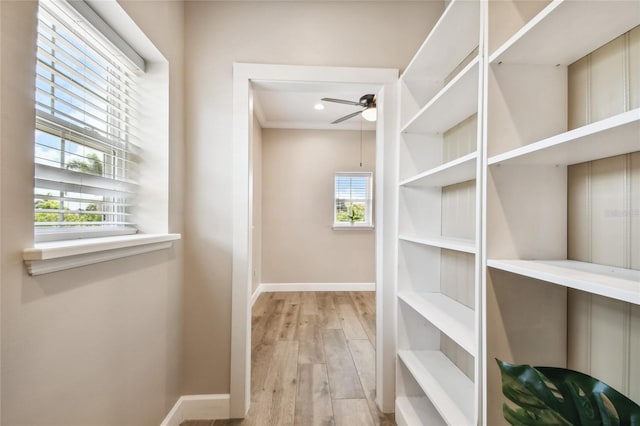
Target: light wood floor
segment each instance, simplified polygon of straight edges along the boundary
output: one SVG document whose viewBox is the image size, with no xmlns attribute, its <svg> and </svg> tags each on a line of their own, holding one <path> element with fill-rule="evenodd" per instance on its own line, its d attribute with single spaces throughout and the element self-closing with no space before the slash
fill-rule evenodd
<svg viewBox="0 0 640 426">
<path fill-rule="evenodd" d="M 242 420 L 196 421 L 184 422 L 182 426 L 200 426 L 325 425 L 346 426 L 395 425 L 392 415 L 380 414 L 375 405 L 375 292 L 297 292 L 293 293 L 263 293 L 252 309 L 252 398 L 248 417 Z"/>
</svg>

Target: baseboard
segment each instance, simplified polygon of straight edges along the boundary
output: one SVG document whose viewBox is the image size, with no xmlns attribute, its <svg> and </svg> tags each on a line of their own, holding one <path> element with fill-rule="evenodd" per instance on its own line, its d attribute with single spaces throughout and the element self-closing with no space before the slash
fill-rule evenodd
<svg viewBox="0 0 640 426">
<path fill-rule="evenodd" d="M 179 426 L 183 421 L 190 420 L 206 420 L 229 419 L 229 408 L 230 394 L 212 394 L 210 395 L 186 395 L 180 397 L 163 421 L 160 426 Z"/>
<path fill-rule="evenodd" d="M 297 292 L 312 291 L 316 292 L 329 291 L 375 291 L 375 283 L 366 283 L 353 282 L 349 283 L 262 283 L 257 287 L 256 291 L 252 294 L 251 303 L 253 305 L 260 294 L 268 292 Z"/>
</svg>

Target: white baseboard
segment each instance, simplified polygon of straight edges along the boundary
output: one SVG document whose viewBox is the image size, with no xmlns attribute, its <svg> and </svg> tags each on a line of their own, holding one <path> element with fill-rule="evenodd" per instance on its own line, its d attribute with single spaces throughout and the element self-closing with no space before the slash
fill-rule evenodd
<svg viewBox="0 0 640 426">
<path fill-rule="evenodd" d="M 327 291 L 375 291 L 375 283 L 366 283 L 353 282 L 349 283 L 261 283 L 253 293 L 251 299 L 251 304 L 253 305 L 259 296 L 260 294 L 270 292 L 295 292 L 312 291 L 316 292 Z"/>
<path fill-rule="evenodd" d="M 163 421 L 160 426 L 179 426 L 183 421 L 190 420 L 206 420 L 229 419 L 230 394 L 212 394 L 210 395 L 189 395 L 181 396 Z"/>
</svg>

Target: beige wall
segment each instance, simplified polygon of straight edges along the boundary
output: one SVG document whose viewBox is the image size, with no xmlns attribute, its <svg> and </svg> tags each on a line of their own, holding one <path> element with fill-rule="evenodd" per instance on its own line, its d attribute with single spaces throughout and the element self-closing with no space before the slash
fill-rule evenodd
<svg viewBox="0 0 640 426">
<path fill-rule="evenodd" d="M 2 2 L 1 12 L 0 109 L 1 113 L 0 222 L 1 249 L 2 425 L 158 425 L 180 394 L 182 249 L 180 242 L 172 249 L 35 277 L 27 276 L 22 260 L 22 250 L 33 245 L 33 183 L 34 83 L 36 3 L 29 1 Z M 182 87 L 183 5 L 176 2 L 123 2 L 123 6 L 170 62 L 170 190 L 169 227 L 171 232 L 181 232 L 182 216 Z"/>
<path fill-rule="evenodd" d="M 239 62 L 308 65 L 383 67 L 404 68 L 423 40 L 442 8 L 440 2 L 269 2 L 212 2 L 188 1 L 185 6 L 186 37 L 185 42 L 187 181 L 185 229 L 185 273 L 186 304 L 185 377 L 183 393 L 229 393 L 232 245 L 233 214 L 232 209 L 232 63 Z"/>
<path fill-rule="evenodd" d="M 341 171 L 375 171 L 375 132 L 363 132 L 362 143 L 363 162 L 360 168 L 360 131 L 264 129 L 263 134 L 263 166 L 262 173 L 263 187 L 262 256 L 263 260 L 262 283 L 330 283 L 375 282 L 375 247 L 374 230 L 333 230 L 333 187 L 335 173 Z"/>
</svg>

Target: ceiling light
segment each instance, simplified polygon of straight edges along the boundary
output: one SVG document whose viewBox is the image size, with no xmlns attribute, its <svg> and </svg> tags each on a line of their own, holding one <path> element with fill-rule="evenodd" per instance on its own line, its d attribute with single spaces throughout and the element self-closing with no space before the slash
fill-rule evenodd
<svg viewBox="0 0 640 426">
<path fill-rule="evenodd" d="M 314 109 L 317 110 L 324 110 L 325 108 L 323 104 L 321 103 L 317 103 L 314 105 Z"/>
<path fill-rule="evenodd" d="M 377 117 L 377 111 L 376 107 L 370 107 L 362 111 L 362 117 L 366 120 L 371 122 L 376 121 Z"/>
</svg>

